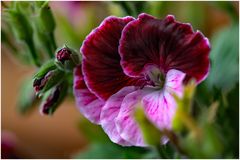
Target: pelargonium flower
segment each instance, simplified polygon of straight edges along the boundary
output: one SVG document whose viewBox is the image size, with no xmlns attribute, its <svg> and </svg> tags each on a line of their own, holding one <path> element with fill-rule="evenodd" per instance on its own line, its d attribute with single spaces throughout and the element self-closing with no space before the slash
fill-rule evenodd
<svg viewBox="0 0 240 160">
<path fill-rule="evenodd" d="M 210 45 L 208 39 L 204 37 L 202 33 L 198 31 L 194 32 L 190 24 L 181 23 L 176 21 L 173 16 L 169 15 L 161 20 L 143 13 L 139 15 L 137 19 L 128 16 L 123 18 L 119 18 L 111 16 L 105 19 L 100 26 L 93 30 L 86 38 L 82 46 L 81 51 L 83 55 L 82 66 L 78 66 L 75 70 L 74 85 L 74 92 L 76 99 L 77 105 L 84 116 L 93 122 L 101 125 L 112 141 L 124 146 L 146 146 L 140 129 L 133 116 L 135 108 L 139 102 L 144 108 L 146 116 L 154 125 L 160 129 L 171 129 L 172 125 L 172 121 L 176 108 L 176 104 L 172 94 L 176 94 L 181 97 L 184 83 L 193 77 L 199 83 L 205 79 L 209 71 L 210 64 L 209 57 Z"/>
</svg>

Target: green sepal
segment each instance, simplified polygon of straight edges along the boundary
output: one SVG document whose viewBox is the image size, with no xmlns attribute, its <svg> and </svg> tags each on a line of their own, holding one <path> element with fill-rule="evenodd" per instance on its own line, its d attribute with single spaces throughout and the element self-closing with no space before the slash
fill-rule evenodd
<svg viewBox="0 0 240 160">
<path fill-rule="evenodd" d="M 70 54 L 71 59 L 75 66 L 80 64 L 80 59 L 79 54 L 76 53 L 78 52 L 73 51 L 71 55 Z"/>
<path fill-rule="evenodd" d="M 59 70 L 65 71 L 65 68 L 63 64 L 56 59 L 54 63 L 55 63 L 55 64 Z"/>
<path fill-rule="evenodd" d="M 46 74 L 51 74 L 49 79 L 47 81 L 43 88 L 44 89 L 42 89 L 38 92 L 38 96 L 42 96 L 43 93 L 47 91 L 54 86 L 58 84 L 62 81 L 64 80 L 64 72 L 60 70 L 56 69 L 50 71 Z"/>
<path fill-rule="evenodd" d="M 36 79 L 42 78 L 50 71 L 56 69 L 56 64 L 55 66 L 54 60 L 50 60 L 48 61 L 41 66 L 37 72 L 33 77 L 33 79 L 35 79 L 38 78 Z"/>
</svg>

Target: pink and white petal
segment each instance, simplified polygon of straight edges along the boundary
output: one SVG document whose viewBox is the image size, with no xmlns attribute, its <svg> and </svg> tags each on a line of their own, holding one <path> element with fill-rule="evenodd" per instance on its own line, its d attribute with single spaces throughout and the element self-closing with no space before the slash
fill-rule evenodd
<svg viewBox="0 0 240 160">
<path fill-rule="evenodd" d="M 93 30 L 86 38 L 81 48 L 81 52 L 83 55 L 83 62 L 82 60 L 84 78 L 87 85 L 91 92 L 95 94 L 98 97 L 103 100 L 107 100 L 110 96 L 117 92 L 122 88 L 126 86 L 130 86 L 136 83 L 136 80 L 125 75 L 120 64 L 120 56 L 118 52 L 119 40 L 121 36 L 122 30 L 126 24 L 135 19 L 129 16 L 122 18 L 111 16 L 105 19 L 100 25 L 100 26 Z"/>
<path fill-rule="evenodd" d="M 160 70 L 166 73 L 171 69 L 176 69 L 186 73 L 187 76 L 185 77 L 186 81 L 193 77 L 199 82 L 205 78 L 209 71 L 209 58 L 210 46 L 208 40 L 202 33 L 198 31 L 194 32 L 190 24 L 182 23 L 176 21 L 173 16 L 169 15 L 165 18 L 161 20 L 153 17 L 146 14 L 140 14 L 138 19 L 134 20 L 130 22 L 124 27 L 120 41 L 119 51 L 121 58 L 121 64 L 125 73 L 129 76 L 134 77 L 142 77 L 144 70 L 144 66 L 147 64 L 154 64 L 158 66 Z"/>
<path fill-rule="evenodd" d="M 135 146 L 146 146 L 148 145 L 144 143 L 144 140 L 142 135 L 141 130 L 138 125 L 134 118 L 134 114 L 135 108 L 136 108 L 138 103 L 141 103 L 141 98 L 146 94 L 150 92 L 148 91 L 144 91 L 144 89 L 142 90 L 138 90 L 129 94 L 124 98 L 121 106 L 120 111 L 115 121 L 117 128 L 118 131 L 121 137 Z"/>
<path fill-rule="evenodd" d="M 100 121 L 102 127 L 109 137 L 113 142 L 119 144 L 123 146 L 129 146 L 132 144 L 122 139 L 118 131 L 117 130 L 116 125 L 114 121 L 117 116 L 119 113 L 122 102 L 125 96 L 132 92 L 133 92 L 137 89 L 135 87 L 131 86 L 127 87 L 125 87 L 110 97 L 106 102 L 102 109 Z"/>
<path fill-rule="evenodd" d="M 81 68 L 81 66 L 79 66 L 74 69 L 74 84 L 73 91 L 75 98 L 75 100 L 77 107 L 83 115 L 93 123 L 99 124 L 100 122 L 100 116 L 101 110 L 105 102 L 97 98 L 94 94 L 89 91 L 84 82 L 82 73 Z"/>
<path fill-rule="evenodd" d="M 145 113 L 148 119 L 161 130 L 162 129 L 171 129 L 172 125 L 172 120 L 174 116 L 176 108 L 176 104 L 174 99 L 172 95 L 168 92 L 164 90 L 160 91 L 156 91 L 144 96 L 142 101 L 145 111 Z"/>
<path fill-rule="evenodd" d="M 105 102 L 101 100 L 98 98 L 87 89 L 81 89 L 79 90 L 74 90 L 75 100 L 77 107 L 84 116 L 85 117 L 93 123 L 98 124 L 100 124 L 100 116 L 101 110 Z"/>
<path fill-rule="evenodd" d="M 168 92 L 177 94 L 180 97 L 182 97 L 183 91 L 183 81 L 185 77 L 186 74 L 180 71 L 173 69 L 172 69 L 168 71 L 166 77 L 165 84 L 165 88 Z"/>
</svg>

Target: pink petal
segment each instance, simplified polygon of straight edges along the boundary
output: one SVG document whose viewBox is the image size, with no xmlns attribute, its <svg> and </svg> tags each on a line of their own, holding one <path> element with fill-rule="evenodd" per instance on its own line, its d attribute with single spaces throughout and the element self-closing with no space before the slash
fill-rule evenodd
<svg viewBox="0 0 240 160">
<path fill-rule="evenodd" d="M 154 124 L 160 129 L 171 129 L 172 119 L 175 113 L 176 105 L 175 101 L 171 94 L 168 92 L 164 90 L 162 91 L 156 91 L 149 94 L 143 97 L 143 105 L 145 109 L 145 113 L 149 120 Z"/>
<path fill-rule="evenodd" d="M 142 101 L 141 100 L 142 96 L 150 92 L 147 90 L 138 90 L 129 94 L 124 98 L 121 106 L 120 111 L 115 121 L 117 128 L 118 132 L 119 132 L 121 137 L 135 146 L 147 146 L 144 142 L 141 130 L 138 125 L 134 118 L 134 111 L 137 106 L 138 103 Z"/>
<path fill-rule="evenodd" d="M 170 69 L 172 70 L 169 70 L 166 76 L 165 84 L 165 88 L 171 93 L 173 92 L 174 93 L 181 97 L 183 93 L 183 87 L 182 82 L 183 84 L 183 80 L 185 77 L 185 73 L 182 72 L 174 69 Z"/>
<path fill-rule="evenodd" d="M 75 68 L 74 73 L 74 85 L 73 90 L 75 98 L 76 104 L 81 113 L 88 119 L 93 123 L 99 124 L 100 120 L 100 116 L 101 110 L 105 102 L 97 98 L 94 94 L 89 91 L 84 82 L 82 73 L 81 68 L 81 66 L 79 66 Z"/>
<path fill-rule="evenodd" d="M 131 145 L 130 143 L 121 138 L 121 137 L 118 131 L 114 122 L 114 121 L 118 114 L 120 110 L 121 105 L 123 100 L 126 95 L 136 90 L 135 87 L 131 86 L 127 87 L 125 87 L 119 91 L 115 94 L 110 97 L 106 102 L 102 109 L 101 115 L 101 119 L 100 119 L 102 127 L 109 137 L 114 143 L 117 143 L 124 146 L 128 146 Z"/>
<path fill-rule="evenodd" d="M 137 81 L 125 75 L 120 65 L 120 56 L 118 52 L 119 40 L 120 39 L 122 30 L 126 24 L 133 20 L 135 18 L 131 17 L 118 18 L 116 17 L 110 16 L 103 21 L 100 26 L 95 29 L 88 35 L 83 44 L 81 48 L 81 51 L 83 55 L 83 61 L 82 63 L 83 67 L 83 71 L 84 77 L 86 84 L 92 93 L 93 93 L 98 97 L 105 100 L 125 86 L 129 86 L 136 83 Z"/>
<path fill-rule="evenodd" d="M 209 44 L 208 39 L 204 37 L 202 33 L 198 31 L 194 32 L 190 24 L 186 24 L 175 21 L 174 17 L 170 15 L 162 20 L 160 20 L 146 14 L 140 14 L 138 19 L 129 22 L 123 30 L 122 35 L 120 42 L 119 52 L 121 56 L 121 64 L 126 74 L 132 77 L 141 77 L 143 74 L 144 65 L 149 64 L 154 64 L 158 66 L 160 70 L 166 73 L 171 69 L 176 69 L 185 73 L 186 73 L 186 81 L 193 77 L 199 82 L 205 78 L 209 71 L 209 56 L 210 48 Z"/>
<path fill-rule="evenodd" d="M 144 96 L 142 102 L 145 109 L 146 117 L 147 115 L 148 119 L 160 129 L 171 129 L 172 125 L 172 120 L 174 116 L 176 108 L 176 103 L 174 98 L 172 95 L 173 93 L 179 95 L 177 96 L 182 96 L 183 92 L 183 82 L 185 75 L 186 74 L 182 72 L 174 69 L 172 69 L 168 71 L 166 75 L 165 84 L 162 90 L 155 91 L 151 93 Z"/>
</svg>

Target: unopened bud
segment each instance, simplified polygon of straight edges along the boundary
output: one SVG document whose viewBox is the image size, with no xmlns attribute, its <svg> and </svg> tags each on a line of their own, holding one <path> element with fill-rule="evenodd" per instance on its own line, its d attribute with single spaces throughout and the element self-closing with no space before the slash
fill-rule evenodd
<svg viewBox="0 0 240 160">
<path fill-rule="evenodd" d="M 66 46 L 62 47 L 64 48 L 59 49 L 56 53 L 56 59 L 55 63 L 58 67 L 60 69 L 66 71 L 73 71 L 73 67 L 74 69 L 80 62 L 78 54 L 73 50 L 71 49 Z"/>
<path fill-rule="evenodd" d="M 27 41 L 28 41 L 32 40 L 33 36 L 33 30 L 31 25 L 28 20 L 24 14 L 20 12 L 20 10 L 11 9 L 7 9 L 3 11 L 6 16 L 6 18 L 11 25 L 13 27 L 11 27 L 15 35 L 18 40 Z"/>
<path fill-rule="evenodd" d="M 53 60 L 51 60 L 49 61 L 43 65 L 35 75 L 33 79 L 33 86 L 36 92 L 41 96 L 41 93 L 45 92 L 51 88 L 52 87 L 61 82 L 63 79 L 64 72 L 60 71 L 62 70 L 57 69 L 56 65 L 55 65 Z"/>
<path fill-rule="evenodd" d="M 38 78 L 35 79 L 33 83 L 33 86 L 35 90 L 38 94 L 41 93 L 45 92 L 60 82 L 61 82 L 61 78 L 62 78 L 64 74 L 65 73 L 57 69 L 53 70 L 52 70 L 48 72 L 47 73 L 44 77 L 38 79 Z"/>
<path fill-rule="evenodd" d="M 63 100 L 67 94 L 68 84 L 66 81 L 64 81 L 58 85 L 54 88 L 46 93 L 44 96 L 41 107 L 40 108 L 40 113 L 47 115 L 52 115 L 56 109 L 60 104 Z"/>
<path fill-rule="evenodd" d="M 36 6 L 39 7 L 37 21 L 38 26 L 40 26 L 37 28 L 41 30 L 41 32 L 46 33 L 48 34 L 53 32 L 55 28 L 55 23 L 53 15 L 48 4 L 48 2 L 41 3 L 37 2 L 36 1 Z"/>
<path fill-rule="evenodd" d="M 60 61 L 63 65 L 66 60 L 70 60 L 71 57 L 69 56 L 72 54 L 70 50 L 69 49 L 65 47 L 65 48 L 60 49 L 57 53 L 56 57 L 58 61 Z"/>
<path fill-rule="evenodd" d="M 38 71 L 34 76 L 33 78 L 36 79 L 40 79 L 44 77 L 47 73 L 48 72 L 51 70 L 53 70 L 57 68 L 55 64 L 54 65 L 54 60 L 49 60 L 48 62 L 44 63 Z"/>
</svg>

